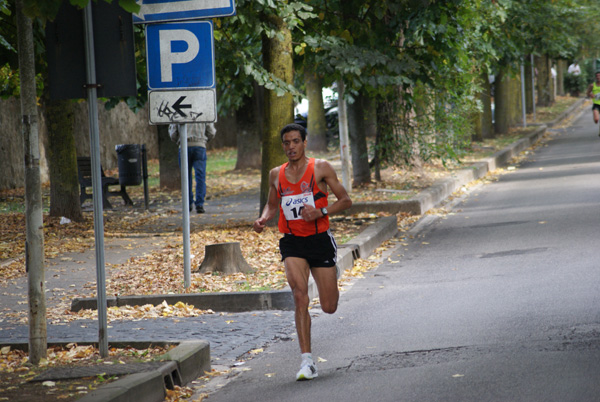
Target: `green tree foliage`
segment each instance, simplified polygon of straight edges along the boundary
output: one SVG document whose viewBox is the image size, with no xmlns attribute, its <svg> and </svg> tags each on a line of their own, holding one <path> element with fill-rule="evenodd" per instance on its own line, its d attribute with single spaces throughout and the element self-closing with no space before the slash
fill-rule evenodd
<svg viewBox="0 0 600 402">
<path fill-rule="evenodd" d="M 319 20 L 310 22 L 309 34 L 303 38 L 308 47 L 301 50 L 312 53 L 313 62 L 330 81 L 340 78 L 346 83 L 350 102 L 358 91 L 365 90 L 370 96 L 389 104 L 378 110 L 387 112 L 379 119 L 389 124 L 379 124 L 379 147 L 386 150 L 380 156 L 389 163 L 410 162 L 417 153 L 420 159 L 451 156 L 455 157 L 470 135 L 469 124 L 464 124 L 468 112 L 476 106 L 473 84 L 480 71 L 473 68 L 484 54 L 491 53 L 489 40 L 481 35 L 487 14 L 481 13 L 483 2 L 473 0 L 435 1 L 406 1 L 311 1 Z"/>
<path fill-rule="evenodd" d="M 274 91 L 279 97 L 291 92 L 297 99 L 303 95 L 292 85 L 285 82 L 263 66 L 262 44 L 263 38 L 274 38 L 283 39 L 283 33 L 278 31 L 269 21 L 272 16 L 281 17 L 286 26 L 292 31 L 301 29 L 305 20 L 312 18 L 311 7 L 303 2 L 293 1 L 253 0 L 237 0 L 236 5 L 236 15 L 231 17 L 214 19 L 215 27 L 214 31 L 217 77 L 219 92 L 218 104 L 219 108 L 219 115 L 225 115 L 241 106 L 245 97 L 251 97 L 254 93 L 253 81 L 268 90 Z"/>
</svg>

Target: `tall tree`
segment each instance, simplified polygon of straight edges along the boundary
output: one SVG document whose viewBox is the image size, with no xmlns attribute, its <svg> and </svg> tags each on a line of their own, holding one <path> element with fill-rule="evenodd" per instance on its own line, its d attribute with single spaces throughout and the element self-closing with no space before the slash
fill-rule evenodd
<svg viewBox="0 0 600 402">
<path fill-rule="evenodd" d="M 178 145 L 170 139 L 167 125 L 157 125 L 158 144 L 159 152 L 159 187 L 171 190 L 176 190 L 181 189 L 181 181 L 179 165 L 179 160 Z"/>
<path fill-rule="evenodd" d="M 263 120 L 264 113 L 263 100 L 263 89 L 254 81 L 254 94 L 251 96 L 246 96 L 240 108 L 237 109 L 235 116 L 238 128 L 237 131 L 237 157 L 235 169 L 240 170 L 251 168 L 255 169 L 261 167 L 261 135 L 264 131 Z"/>
<path fill-rule="evenodd" d="M 75 221 L 82 221 L 83 217 L 79 197 L 80 188 L 78 183 L 77 160 L 75 141 L 75 136 L 72 125 L 74 110 L 72 101 L 66 100 L 51 100 L 46 98 L 45 107 L 48 135 L 49 150 L 48 155 L 51 182 L 50 191 L 50 216 L 63 216 Z"/>
<path fill-rule="evenodd" d="M 26 260 L 28 276 L 29 324 L 29 361 L 36 366 L 46 356 L 47 343 L 46 320 L 46 304 L 44 284 L 44 246 L 42 204 L 40 173 L 40 157 L 38 132 L 39 128 L 36 100 L 36 81 L 35 76 L 33 34 L 32 21 L 23 13 L 23 0 L 16 0 L 16 14 L 18 34 L 18 42 L 22 116 L 25 153 L 25 189 L 26 211 Z"/>
<path fill-rule="evenodd" d="M 551 78 L 550 65 L 551 61 L 548 55 L 546 54 L 535 58 L 536 69 L 538 74 L 536 84 L 537 82 L 537 90 L 538 98 L 537 105 L 542 107 L 551 105 L 553 101 L 553 90 L 551 82 Z"/>
<path fill-rule="evenodd" d="M 321 79 L 317 73 L 308 66 L 304 66 L 304 80 L 309 104 L 308 113 L 308 125 L 307 130 L 309 134 L 308 141 L 308 149 L 315 151 L 327 151 L 327 128 L 324 110 L 323 96 L 322 94 L 323 88 Z"/>
<path fill-rule="evenodd" d="M 293 121 L 293 99 L 302 96 L 293 85 L 292 52 L 291 31 L 297 29 L 305 18 L 313 18 L 308 5 L 297 1 L 261 1 L 239 0 L 236 4 L 236 16 L 216 20 L 215 33 L 217 68 L 222 77 L 219 81 L 219 114 L 224 115 L 234 112 L 242 107 L 253 107 L 252 102 L 260 102 L 264 95 L 264 109 L 255 103 L 254 112 L 263 110 L 265 115 L 253 115 L 250 121 L 245 121 L 249 114 L 243 111 L 236 115 L 237 125 L 253 132 L 247 131 L 247 138 L 251 141 L 255 138 L 256 130 L 264 129 L 261 134 L 262 140 L 262 167 L 261 206 L 266 201 L 262 199 L 268 189 L 268 171 L 283 160 L 278 133 L 282 126 Z M 254 122 L 255 118 L 264 119 L 264 122 Z M 259 86 L 265 95 L 256 92 Z"/>
<path fill-rule="evenodd" d="M 511 126 L 510 115 L 511 87 L 511 77 L 512 71 L 509 66 L 502 66 L 494 81 L 495 93 L 494 100 L 495 98 L 495 120 L 494 129 L 497 134 L 507 134 L 510 126 Z"/>
<path fill-rule="evenodd" d="M 261 189 L 260 200 L 260 211 L 267 204 L 269 189 L 269 171 L 286 160 L 281 148 L 280 130 L 283 124 L 293 122 L 293 111 L 294 103 L 291 93 L 278 94 L 276 90 L 268 89 L 265 94 L 265 130 L 263 135 Z M 284 82 L 290 85 L 293 83 L 293 66 L 291 32 L 283 18 L 277 15 L 272 14 L 266 16 L 266 21 L 277 34 L 271 38 L 265 34 L 263 38 L 263 55 L 265 69 Z"/>
<path fill-rule="evenodd" d="M 367 139 L 366 138 L 368 117 L 366 113 L 369 101 L 367 97 L 364 93 L 360 93 L 355 99 L 353 103 L 348 105 L 348 117 L 349 135 L 352 152 L 352 168 L 353 184 L 356 186 L 369 183 L 371 182 L 371 174 L 369 165 Z"/>
</svg>

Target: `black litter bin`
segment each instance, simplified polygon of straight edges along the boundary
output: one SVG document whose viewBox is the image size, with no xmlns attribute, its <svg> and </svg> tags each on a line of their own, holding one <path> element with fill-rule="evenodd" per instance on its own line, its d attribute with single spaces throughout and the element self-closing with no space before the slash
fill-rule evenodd
<svg viewBox="0 0 600 402">
<path fill-rule="evenodd" d="M 121 186 L 136 186 L 141 184 L 142 180 L 142 159 L 141 148 L 139 144 L 124 144 L 115 146 L 118 158 L 119 182 Z"/>
</svg>

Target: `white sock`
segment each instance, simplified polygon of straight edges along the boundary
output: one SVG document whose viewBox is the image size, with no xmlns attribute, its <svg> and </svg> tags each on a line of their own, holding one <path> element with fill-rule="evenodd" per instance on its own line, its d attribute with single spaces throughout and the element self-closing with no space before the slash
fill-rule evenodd
<svg viewBox="0 0 600 402">
<path fill-rule="evenodd" d="M 302 362 L 307 362 L 311 364 L 313 364 L 312 355 L 311 353 L 302 353 Z"/>
</svg>

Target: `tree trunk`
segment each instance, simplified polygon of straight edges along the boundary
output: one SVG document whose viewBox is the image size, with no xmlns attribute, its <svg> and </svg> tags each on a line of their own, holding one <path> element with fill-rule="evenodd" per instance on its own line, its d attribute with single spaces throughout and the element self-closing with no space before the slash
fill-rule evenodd
<svg viewBox="0 0 600 402">
<path fill-rule="evenodd" d="M 29 362 L 37 366 L 47 355 L 46 302 L 44 284 L 44 245 L 42 203 L 40 172 L 39 132 L 36 99 L 36 90 L 32 21 L 23 14 L 23 0 L 16 0 L 16 14 L 18 38 L 18 53 L 20 77 L 22 118 L 24 139 L 26 222 L 26 268 L 28 273 L 29 331 Z"/>
<path fill-rule="evenodd" d="M 510 124 L 510 91 L 509 66 L 502 66 L 498 74 L 495 79 L 495 94 L 494 98 L 495 106 L 494 118 L 495 122 L 494 125 L 495 133 L 500 134 L 507 134 Z"/>
<path fill-rule="evenodd" d="M 512 126 L 522 124 L 522 104 L 521 87 L 521 83 L 520 72 L 515 71 L 511 74 L 509 80 L 510 90 L 509 95 L 510 99 L 509 103 L 510 109 L 510 114 L 509 125 Z"/>
<path fill-rule="evenodd" d="M 348 120 L 353 172 L 353 184 L 356 185 L 366 184 L 371 182 L 371 174 L 369 165 L 367 144 L 366 137 L 366 127 L 365 104 L 369 99 L 361 93 L 355 99 L 354 104 L 348 104 Z"/>
<path fill-rule="evenodd" d="M 324 109 L 322 91 L 322 86 L 321 81 L 317 74 L 305 67 L 305 74 L 304 74 L 306 90 L 309 103 L 308 116 L 308 125 L 307 130 L 309 134 L 307 148 L 312 151 L 316 151 L 327 152 L 327 128 Z"/>
<path fill-rule="evenodd" d="M 261 134 L 263 131 L 263 121 L 262 117 L 264 112 L 262 107 L 263 89 L 254 83 L 254 95 L 251 97 L 245 97 L 243 104 L 236 112 L 237 140 L 237 157 L 235 170 L 252 169 L 258 169 L 261 165 Z"/>
<path fill-rule="evenodd" d="M 532 71 L 531 57 L 527 55 L 525 65 L 525 78 L 526 100 L 526 114 L 532 114 L 534 110 L 534 100 L 533 95 L 534 91 Z"/>
<path fill-rule="evenodd" d="M 179 164 L 179 152 L 177 143 L 171 141 L 168 131 L 168 125 L 157 125 L 157 130 L 159 153 L 159 187 L 170 190 L 176 190 L 181 189 L 181 182 Z"/>
<path fill-rule="evenodd" d="M 481 116 L 481 137 L 484 139 L 494 138 L 495 133 L 494 132 L 493 119 L 491 106 L 492 102 L 492 97 L 491 86 L 487 72 L 483 72 L 481 76 L 482 91 L 480 97 L 482 104 L 483 110 Z"/>
<path fill-rule="evenodd" d="M 80 188 L 78 179 L 76 145 L 72 122 L 74 113 L 72 100 L 50 100 L 48 95 L 45 109 L 48 132 L 50 185 L 50 216 L 58 217 L 63 216 L 78 222 L 83 221 L 83 217 L 79 197 Z"/>
<path fill-rule="evenodd" d="M 367 138 L 375 138 L 377 131 L 377 103 L 375 99 L 368 97 L 364 97 L 362 103 L 364 108 L 365 120 L 365 132 Z"/>
<path fill-rule="evenodd" d="M 267 202 L 269 189 L 269 173 L 271 169 L 284 163 L 286 159 L 281 146 L 280 130 L 284 125 L 293 122 L 293 110 L 294 106 L 292 94 L 287 93 L 280 97 L 274 90 L 267 90 L 265 94 L 265 128 L 263 132 L 260 207 L 261 212 Z M 262 44 L 263 54 L 263 61 L 265 69 L 286 83 L 293 84 L 293 69 L 291 32 L 282 18 L 275 16 L 269 16 L 268 21 L 278 34 L 272 38 L 264 36 Z M 284 38 L 279 41 L 279 37 Z"/>
<path fill-rule="evenodd" d="M 392 115 L 391 117 L 393 108 L 388 100 L 380 100 L 377 105 L 377 129 L 375 145 L 375 156 L 372 164 L 375 170 L 375 181 L 381 181 L 381 170 L 386 162 L 391 152 L 391 149 L 386 148 L 386 144 L 390 143 L 389 138 L 393 137 Z"/>
<path fill-rule="evenodd" d="M 199 267 L 199 273 L 218 272 L 229 274 L 237 273 L 241 272 L 245 273 L 253 271 L 252 267 L 247 263 L 242 254 L 239 242 L 233 242 L 229 243 L 223 243 L 208 245 L 205 246 L 205 258 Z"/>
<path fill-rule="evenodd" d="M 564 78 L 568 67 L 567 66 L 567 61 L 565 60 L 558 60 L 557 63 L 557 91 L 556 91 L 558 96 L 565 96 L 566 94 L 564 83 Z"/>
<path fill-rule="evenodd" d="M 551 82 L 550 61 L 547 55 L 541 56 L 535 56 L 535 63 L 537 71 L 537 87 L 538 101 L 537 106 L 544 107 L 550 106 L 552 104 L 551 97 L 551 93 L 552 89 Z"/>
</svg>

